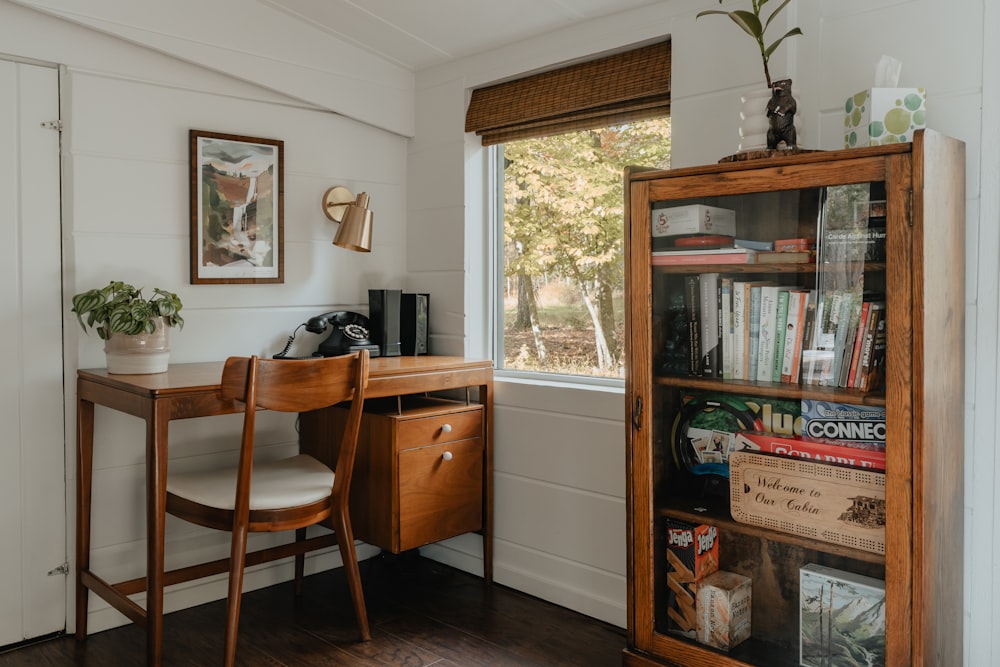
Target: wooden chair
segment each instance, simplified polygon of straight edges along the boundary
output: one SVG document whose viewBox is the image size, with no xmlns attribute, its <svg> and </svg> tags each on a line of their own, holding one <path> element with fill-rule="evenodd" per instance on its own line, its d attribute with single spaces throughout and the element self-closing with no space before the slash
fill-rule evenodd
<svg viewBox="0 0 1000 667">
<path fill-rule="evenodd" d="M 234 666 L 244 566 L 290 555 L 290 550 L 279 547 L 246 554 L 248 533 L 297 530 L 294 544 L 296 591 L 300 591 L 305 552 L 331 543 L 329 534 L 305 540 L 306 527 L 321 523 L 335 531 L 362 639 L 371 639 L 348 509 L 351 480 L 369 366 L 367 350 L 337 357 L 296 360 L 231 357 L 226 361 L 222 381 L 222 398 L 246 403 L 238 467 L 219 470 L 168 475 L 166 511 L 182 519 L 203 526 L 232 532 L 225 646 L 225 666 Z M 253 464 L 255 420 L 258 409 L 288 412 L 306 412 L 346 401 L 351 401 L 335 471 L 310 456 L 302 454 L 278 461 Z"/>
</svg>

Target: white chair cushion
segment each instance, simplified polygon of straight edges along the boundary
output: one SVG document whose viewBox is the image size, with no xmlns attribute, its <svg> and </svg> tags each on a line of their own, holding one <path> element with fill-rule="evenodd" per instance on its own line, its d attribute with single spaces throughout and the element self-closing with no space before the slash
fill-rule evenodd
<svg viewBox="0 0 1000 667">
<path fill-rule="evenodd" d="M 309 504 L 330 495 L 334 480 L 334 472 L 311 456 L 303 454 L 278 461 L 255 463 L 251 483 L 250 509 L 255 510 L 288 508 Z M 177 474 L 168 474 L 167 491 L 175 495 L 203 505 L 232 511 L 235 503 L 237 469 L 233 468 Z"/>
</svg>

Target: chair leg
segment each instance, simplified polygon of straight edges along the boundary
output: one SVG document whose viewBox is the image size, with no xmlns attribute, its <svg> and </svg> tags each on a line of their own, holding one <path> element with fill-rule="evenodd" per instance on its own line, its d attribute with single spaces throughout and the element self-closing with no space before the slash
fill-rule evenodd
<svg viewBox="0 0 1000 667">
<path fill-rule="evenodd" d="M 245 525 L 233 531 L 231 545 L 230 564 L 225 645 L 225 667 L 234 667 L 235 665 L 240 608 L 241 603 L 247 540 L 248 536 Z"/>
<path fill-rule="evenodd" d="M 334 512 L 331 518 L 336 534 L 345 574 L 352 599 L 362 641 L 369 641 L 371 637 L 360 575 L 350 520 L 346 510 L 342 512 Z"/>
<path fill-rule="evenodd" d="M 294 587 L 294 592 L 296 597 L 300 597 L 302 593 L 302 586 L 304 574 L 304 569 L 305 553 L 300 553 L 295 556 Z M 295 530 L 296 542 L 301 542 L 305 540 L 307 535 L 307 528 L 301 528 Z"/>
</svg>

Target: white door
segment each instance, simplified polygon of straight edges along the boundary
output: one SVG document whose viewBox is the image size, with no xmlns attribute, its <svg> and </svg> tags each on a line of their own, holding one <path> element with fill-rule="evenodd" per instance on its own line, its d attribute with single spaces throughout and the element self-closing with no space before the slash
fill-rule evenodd
<svg viewBox="0 0 1000 667">
<path fill-rule="evenodd" d="M 0 589 L 0 647 L 65 628 L 67 587 L 65 576 L 51 572 L 67 561 L 65 448 L 63 395 L 59 133 L 42 125 L 59 118 L 58 69 L 0 59 L 0 254 L 0 341 L 4 358 L 0 394 Z"/>
</svg>

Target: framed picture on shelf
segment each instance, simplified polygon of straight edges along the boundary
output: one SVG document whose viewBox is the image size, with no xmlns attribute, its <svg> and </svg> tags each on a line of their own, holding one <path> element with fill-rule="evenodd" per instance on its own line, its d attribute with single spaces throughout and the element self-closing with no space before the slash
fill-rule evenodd
<svg viewBox="0 0 1000 667">
<path fill-rule="evenodd" d="M 196 130 L 190 130 L 190 280 L 192 284 L 223 284 L 282 283 L 284 278 L 283 235 L 283 141 Z"/>
</svg>

